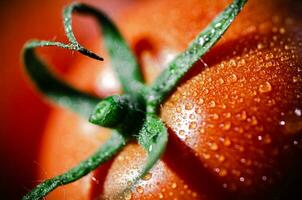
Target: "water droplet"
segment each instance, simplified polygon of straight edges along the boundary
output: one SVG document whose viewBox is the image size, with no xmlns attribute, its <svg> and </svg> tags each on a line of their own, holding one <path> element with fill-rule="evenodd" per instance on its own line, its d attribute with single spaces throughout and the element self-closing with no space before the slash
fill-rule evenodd
<svg viewBox="0 0 302 200">
<path fill-rule="evenodd" d="M 239 62 L 239 66 L 244 66 L 246 63 L 245 59 L 241 59 Z"/>
<path fill-rule="evenodd" d="M 225 169 L 221 169 L 219 172 L 219 176 L 223 177 L 227 175 L 227 170 Z"/>
<path fill-rule="evenodd" d="M 299 81 L 299 78 L 297 76 L 293 76 L 292 79 L 293 83 L 295 83 Z"/>
<path fill-rule="evenodd" d="M 294 112 L 296 116 L 301 117 L 302 115 L 302 109 L 300 108 L 295 108 Z"/>
<path fill-rule="evenodd" d="M 99 184 L 99 180 L 95 177 L 93 176 L 91 177 L 92 181 L 93 181 L 97 184 Z"/>
<path fill-rule="evenodd" d="M 190 102 L 189 102 L 185 104 L 185 109 L 187 110 L 191 110 L 193 108 L 193 104 Z"/>
<path fill-rule="evenodd" d="M 224 137 L 223 144 L 226 146 L 230 146 L 231 145 L 231 141 L 227 136 L 225 139 Z"/>
<path fill-rule="evenodd" d="M 280 35 L 281 34 L 284 34 L 286 32 L 285 28 L 281 27 L 279 30 Z"/>
<path fill-rule="evenodd" d="M 262 93 L 266 93 L 271 91 L 272 89 L 272 87 L 270 83 L 269 82 L 265 82 L 265 83 L 260 85 L 258 89 L 259 92 Z"/>
<path fill-rule="evenodd" d="M 202 109 L 201 108 L 197 108 L 196 111 L 197 114 L 201 114 L 202 113 Z"/>
<path fill-rule="evenodd" d="M 245 151 L 244 150 L 244 147 L 240 145 L 236 144 L 235 147 L 235 149 L 237 149 L 241 152 Z"/>
<path fill-rule="evenodd" d="M 218 150 L 218 145 L 215 143 L 209 142 L 208 144 L 211 150 L 215 151 Z"/>
<path fill-rule="evenodd" d="M 214 108 L 216 105 L 215 101 L 211 100 L 209 103 L 209 107 L 212 108 Z"/>
<path fill-rule="evenodd" d="M 189 117 L 191 120 L 195 119 L 195 115 L 194 114 L 190 114 Z"/>
<path fill-rule="evenodd" d="M 234 126 L 234 130 L 239 133 L 243 133 L 244 131 L 245 130 L 241 127 L 236 126 L 235 128 Z M 248 136 L 248 135 L 247 134 L 247 136 Z"/>
<path fill-rule="evenodd" d="M 130 186 L 132 186 L 132 182 L 131 181 L 127 181 L 127 185 Z"/>
<path fill-rule="evenodd" d="M 152 173 L 149 172 L 145 174 L 142 178 L 142 180 L 146 181 L 151 179 L 152 177 Z"/>
<path fill-rule="evenodd" d="M 195 122 L 191 122 L 189 125 L 189 129 L 192 130 L 196 128 L 197 127 L 197 123 Z"/>
<path fill-rule="evenodd" d="M 272 53 L 268 53 L 270 54 L 265 55 L 265 60 L 268 61 L 272 59 L 273 57 L 274 59 L 274 55 Z"/>
<path fill-rule="evenodd" d="M 126 190 L 128 191 L 125 191 L 124 195 L 124 199 L 127 200 L 131 200 L 132 196 L 132 194 L 130 190 Z"/>
<path fill-rule="evenodd" d="M 225 104 L 221 104 L 221 106 L 219 106 L 223 109 L 226 109 L 226 105 Z"/>
<path fill-rule="evenodd" d="M 217 155 L 217 160 L 220 162 L 224 162 L 225 161 L 225 157 L 222 155 Z"/>
<path fill-rule="evenodd" d="M 240 161 L 241 163 L 245 164 L 246 163 L 246 159 L 245 158 L 241 158 Z"/>
<path fill-rule="evenodd" d="M 274 35 L 273 38 L 274 41 L 277 41 L 278 40 L 278 36 Z M 277 28 L 275 29 L 276 31 L 277 33 Z"/>
<path fill-rule="evenodd" d="M 272 67 L 273 65 L 274 64 L 270 61 L 265 64 L 266 68 Z"/>
<path fill-rule="evenodd" d="M 159 195 L 160 200 L 161 199 L 165 198 L 164 197 L 164 196 L 161 192 Z"/>
<path fill-rule="evenodd" d="M 242 112 L 237 114 L 236 116 L 239 120 L 243 121 L 246 120 L 247 116 L 247 115 L 246 111 L 242 111 Z"/>
<path fill-rule="evenodd" d="M 205 41 L 203 37 L 200 37 L 198 41 L 198 42 L 202 47 Z"/>
<path fill-rule="evenodd" d="M 233 59 L 231 59 L 230 62 L 230 66 L 235 67 L 236 65 L 236 61 Z M 235 53 L 236 53 L 236 52 L 235 51 Z"/>
<path fill-rule="evenodd" d="M 260 65 L 256 65 L 254 68 L 255 71 L 258 72 L 261 70 L 262 66 Z"/>
<path fill-rule="evenodd" d="M 215 23 L 215 28 L 217 28 L 221 26 L 222 24 L 221 23 L 217 23 L 216 25 Z"/>
<path fill-rule="evenodd" d="M 204 102 L 204 101 L 201 97 L 199 100 L 198 98 L 198 102 L 201 106 Z"/>
<path fill-rule="evenodd" d="M 263 139 L 263 142 L 266 144 L 270 144 L 271 143 L 271 139 L 270 135 L 266 134 Z"/>
<path fill-rule="evenodd" d="M 229 118 L 233 115 L 229 112 L 225 113 L 222 115 L 226 118 Z"/>
<path fill-rule="evenodd" d="M 139 194 L 143 194 L 144 192 L 144 188 L 142 186 L 138 186 L 136 189 L 136 190 Z"/>
<path fill-rule="evenodd" d="M 229 130 L 231 127 L 231 123 L 229 122 L 224 123 L 220 124 L 221 128 L 224 130 Z"/>
<path fill-rule="evenodd" d="M 227 79 L 228 82 L 233 83 L 237 81 L 237 76 L 235 74 L 231 74 L 233 75 L 230 75 Z"/>
<path fill-rule="evenodd" d="M 241 177 L 239 178 L 240 182 L 244 182 L 245 180 L 245 178 L 243 177 Z"/>
<path fill-rule="evenodd" d="M 254 126 L 258 124 L 257 118 L 254 116 L 252 116 L 251 120 L 251 124 L 254 125 Z"/>
<path fill-rule="evenodd" d="M 294 111 L 289 113 L 284 116 L 284 119 L 279 122 L 280 125 L 283 126 L 282 130 L 283 134 L 288 135 L 293 135 L 301 132 L 302 130 L 302 116 L 301 118 L 302 111 L 298 108 L 297 107 Z"/>
<path fill-rule="evenodd" d="M 220 171 L 220 170 L 221 169 L 217 168 L 212 169 L 217 173 L 221 172 Z"/>
<path fill-rule="evenodd" d="M 259 50 L 264 48 L 264 45 L 262 43 L 258 43 L 257 46 L 257 47 Z"/>
<path fill-rule="evenodd" d="M 278 123 L 282 126 L 284 126 L 286 124 L 285 121 L 282 120 Z"/>
<path fill-rule="evenodd" d="M 179 135 L 183 136 L 185 133 L 185 131 L 184 130 L 180 130 L 179 133 Z"/>
<path fill-rule="evenodd" d="M 208 160 L 208 158 L 209 160 L 211 156 L 209 155 L 211 154 L 206 153 L 201 154 L 203 155 L 204 159 Z"/>
<path fill-rule="evenodd" d="M 217 120 L 219 117 L 219 115 L 215 113 L 215 114 L 210 115 L 212 116 L 212 119 Z"/>
<path fill-rule="evenodd" d="M 217 81 L 221 84 L 225 83 L 223 82 L 225 81 L 221 78 Z"/>
<path fill-rule="evenodd" d="M 173 182 L 171 186 L 174 190 L 177 186 L 177 185 L 174 181 L 174 184 Z"/>
</svg>

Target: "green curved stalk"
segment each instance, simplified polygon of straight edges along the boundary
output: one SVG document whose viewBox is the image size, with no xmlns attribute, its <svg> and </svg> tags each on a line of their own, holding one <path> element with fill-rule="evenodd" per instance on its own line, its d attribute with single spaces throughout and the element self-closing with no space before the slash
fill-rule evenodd
<svg viewBox="0 0 302 200">
<path fill-rule="evenodd" d="M 92 15 L 96 18 L 102 29 L 104 43 L 107 51 L 111 58 L 112 65 L 118 77 L 125 93 L 138 93 L 136 92 L 144 90 L 143 79 L 137 62 L 135 57 L 126 43 L 124 39 L 117 28 L 114 24 L 105 14 L 98 10 L 94 8 L 84 4 L 79 3 L 75 3 L 67 7 L 64 11 L 64 17 L 65 31 L 70 41 L 77 42 L 73 34 L 71 26 L 71 15 L 73 11 L 84 14 Z"/>
<path fill-rule="evenodd" d="M 139 144 L 146 149 L 149 153 L 154 151 L 151 150 L 154 150 L 154 145 L 158 140 L 158 135 L 167 135 L 167 131 L 165 126 L 157 116 L 153 114 L 149 113 L 148 113 L 145 121 L 141 130 L 140 131 L 138 139 Z M 161 150 L 159 151 L 162 151 L 164 147 L 164 146 L 160 148 Z"/>
<path fill-rule="evenodd" d="M 23 58 L 25 66 L 26 71 L 35 85 L 39 90 L 42 93 L 46 96 L 51 100 L 61 106 L 71 110 L 77 113 L 86 118 L 88 118 L 90 114 L 96 105 L 100 100 L 99 98 L 90 95 L 82 92 L 70 86 L 58 78 L 49 71 L 47 67 L 36 55 L 34 50 L 36 47 L 53 46 L 64 48 L 77 51 L 78 49 L 72 46 L 58 42 L 40 41 L 33 41 L 26 44 L 23 50 Z"/>
<path fill-rule="evenodd" d="M 182 53 L 177 56 L 171 63 L 168 68 L 165 69 L 154 82 L 151 89 L 151 94 L 148 98 L 149 103 L 147 109 L 148 112 L 156 112 L 159 105 L 179 82 L 184 75 L 193 65 L 196 62 L 216 43 L 228 28 L 231 24 L 234 19 L 238 14 L 241 10 L 247 1 L 248 0 L 234 0 L 232 4 L 230 5 L 209 24 L 191 43 L 187 49 Z"/>
<path fill-rule="evenodd" d="M 143 120 L 144 116 L 143 107 L 145 104 L 138 99 L 134 99 L 129 95 L 126 94 L 122 95 L 116 95 L 110 96 L 104 99 L 97 104 L 94 110 L 90 115 L 89 122 L 104 127 L 117 129 L 126 134 L 128 128 L 131 127 L 136 126 Z"/>
<path fill-rule="evenodd" d="M 96 106 L 89 118 L 89 122 L 93 123 L 93 124 L 109 128 L 115 128 L 121 124 L 124 120 L 124 118 L 127 113 L 129 109 L 129 103 L 128 99 L 123 96 L 118 95 L 114 95 L 106 98 L 99 102 Z"/>
<path fill-rule="evenodd" d="M 29 193 L 21 199 L 24 200 L 37 200 L 41 199 L 56 188 L 63 185 L 73 182 L 88 174 L 90 172 L 95 169 L 103 163 L 107 161 L 121 149 L 126 144 L 126 140 L 120 133 L 113 131 L 111 138 L 93 155 L 89 158 L 87 160 L 83 161 L 76 166 L 65 173 L 45 181 L 40 184 Z"/>
<path fill-rule="evenodd" d="M 152 114 L 147 114 L 147 117 L 145 123 L 144 123 L 142 128 L 139 133 L 138 137 L 138 141 L 141 146 L 148 152 L 148 154 L 146 162 L 143 167 L 140 171 L 138 175 L 131 182 L 134 184 L 141 178 L 146 175 L 147 172 L 154 166 L 161 156 L 165 150 L 168 140 L 168 135 L 167 130 L 165 126 L 157 116 Z"/>
<path fill-rule="evenodd" d="M 167 144 L 168 139 L 168 135 L 167 130 L 165 126 L 156 115 L 154 115 L 148 114 L 147 117 L 146 121 L 143 126 L 139 134 L 138 142 L 141 145 L 148 151 L 148 155 L 147 160 L 144 167 L 141 172 L 140 177 L 140 178 L 143 176 L 150 170 L 160 157 L 164 151 Z"/>
</svg>

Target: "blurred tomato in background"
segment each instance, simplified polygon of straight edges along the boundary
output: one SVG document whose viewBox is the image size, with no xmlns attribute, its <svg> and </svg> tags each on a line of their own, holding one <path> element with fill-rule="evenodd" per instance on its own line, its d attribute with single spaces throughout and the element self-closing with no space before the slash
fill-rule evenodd
<svg viewBox="0 0 302 200">
<path fill-rule="evenodd" d="M 37 161 L 38 149 L 49 110 L 49 106 L 45 104 L 31 86 L 22 68 L 21 50 L 25 42 L 33 38 L 50 40 L 67 41 L 65 40 L 61 14 L 63 7 L 72 2 L 67 0 L 46 0 L 42 1 L 34 0 L 5 0 L 0 2 L 1 35 L 0 40 L 0 59 L 1 63 L 0 72 L 0 83 L 1 87 L 0 98 L 0 152 L 1 156 L 0 167 L 1 174 L 0 181 L 1 199 L 19 199 L 39 181 L 33 182 L 36 172 L 40 167 Z M 48 62 L 53 66 L 62 74 L 67 73 L 74 59 L 74 55 L 69 52 L 55 48 L 50 48 L 43 51 Z M 131 0 L 123 1 L 114 0 L 112 1 L 100 1 L 86 0 L 83 1 L 102 9 L 113 18 L 119 13 L 115 11 L 131 4 Z M 97 30 L 91 29 L 82 29 L 81 25 L 94 22 L 89 19 L 76 19 L 75 28 L 76 34 L 80 41 L 84 41 L 88 37 L 98 37 Z"/>
</svg>

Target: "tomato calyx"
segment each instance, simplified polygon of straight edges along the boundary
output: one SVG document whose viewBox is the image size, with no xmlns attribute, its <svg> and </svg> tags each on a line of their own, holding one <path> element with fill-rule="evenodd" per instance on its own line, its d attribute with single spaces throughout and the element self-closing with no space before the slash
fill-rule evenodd
<svg viewBox="0 0 302 200">
<path fill-rule="evenodd" d="M 124 134 L 129 138 L 134 136 L 141 127 L 145 118 L 145 102 L 140 95 L 134 98 L 129 95 L 114 95 L 109 97 L 108 97 L 98 103 L 95 108 L 89 119 L 89 122 L 104 127 L 115 129 Z"/>
<path fill-rule="evenodd" d="M 51 101 L 75 112 L 88 119 L 92 123 L 113 129 L 112 136 L 98 151 L 89 158 L 67 172 L 63 174 L 47 180 L 40 184 L 22 199 L 40 199 L 59 186 L 75 181 L 84 176 L 115 155 L 130 140 L 135 139 L 148 153 L 147 161 L 144 166 L 133 180 L 129 180 L 132 184 L 127 186 L 122 192 L 132 189 L 133 185 L 151 169 L 160 157 L 164 151 L 168 140 L 167 130 L 164 124 L 157 115 L 157 111 L 159 106 L 187 72 L 219 39 L 224 33 L 241 10 L 245 4 L 247 0 L 234 0 L 221 14 L 216 17 L 210 25 L 195 38 L 186 50 L 175 58 L 150 87 L 145 86 L 139 67 L 138 62 L 115 25 L 108 17 L 98 10 L 85 4 L 77 3 L 73 3 L 64 10 L 64 24 L 66 34 L 70 43 L 66 44 L 58 42 L 42 41 L 33 41 L 26 44 L 23 51 L 23 57 L 26 70 L 31 79 L 34 83 L 39 91 Z M 67 49 L 78 52 L 91 58 L 102 61 L 103 58 L 88 50 L 81 46 L 77 41 L 72 30 L 71 21 L 73 12 L 92 15 L 97 21 L 102 28 L 103 38 L 105 46 L 111 59 L 112 65 L 119 79 L 125 94 L 121 95 L 116 95 L 102 99 L 89 95 L 70 86 L 59 79 L 50 72 L 46 66 L 36 55 L 34 49 L 38 47 L 50 46 L 54 46 Z"/>
</svg>

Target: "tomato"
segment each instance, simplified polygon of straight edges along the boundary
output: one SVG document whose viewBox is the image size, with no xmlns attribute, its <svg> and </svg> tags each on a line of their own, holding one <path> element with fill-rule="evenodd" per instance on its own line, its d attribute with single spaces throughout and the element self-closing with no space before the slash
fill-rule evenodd
<svg viewBox="0 0 302 200">
<path fill-rule="evenodd" d="M 160 108 L 160 115 L 169 130 L 169 141 L 167 149 L 163 157 L 144 178 L 137 183 L 134 190 L 124 194 L 123 199 L 266 199 L 271 199 L 281 191 L 281 196 L 296 183 L 295 187 L 302 187 L 291 178 L 302 176 L 299 172 L 301 155 L 302 111 L 301 95 L 302 67 L 302 44 L 301 15 L 298 10 L 302 6 L 301 2 L 284 0 L 270 1 L 255 0 L 249 2 L 231 27 L 214 48 L 195 65 L 179 86 Z M 167 0 L 165 1 L 140 1 L 123 11 L 117 23 L 138 57 L 147 82 L 151 82 L 169 60 L 186 47 L 202 28 L 212 20 L 215 15 L 226 7 L 230 1 L 203 1 L 193 0 L 183 1 Z M 48 178 L 65 171 L 90 154 L 109 137 L 111 131 L 91 125 L 70 112 L 56 108 L 49 118 L 42 143 L 39 161 L 41 165 L 40 179 Z M 46 198 L 51 199 L 108 199 L 116 199 L 116 195 L 142 166 L 146 157 L 145 151 L 135 143 L 130 143 L 114 159 L 81 180 L 56 190 Z M 103 92 L 105 85 L 99 84 L 100 75 L 106 79 L 105 72 L 109 72 L 110 63 L 104 63 L 107 67 L 98 74 L 98 64 L 94 61 L 89 62 L 85 60 L 79 60 L 69 78 L 78 87 L 106 95 L 119 91 L 118 84 L 113 84 L 110 90 Z"/>
</svg>

